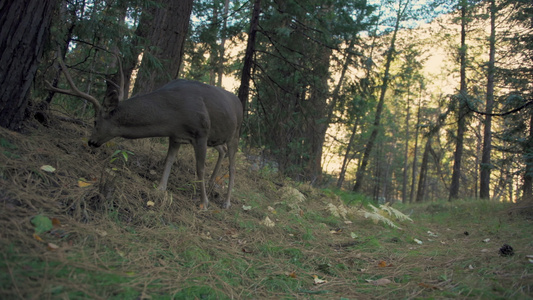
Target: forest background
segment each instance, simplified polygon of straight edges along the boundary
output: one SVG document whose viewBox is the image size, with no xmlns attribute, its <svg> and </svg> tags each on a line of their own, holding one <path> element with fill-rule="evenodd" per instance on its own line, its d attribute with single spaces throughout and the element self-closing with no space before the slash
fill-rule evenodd
<svg viewBox="0 0 533 300">
<path fill-rule="evenodd" d="M 370 195 L 376 200 L 409 202 L 470 197 L 514 202 L 531 200 L 533 181 L 533 115 L 532 111 L 533 55 L 533 4 L 528 0 L 444 1 L 292 0 L 217 1 L 78 0 L 4 1 L 0 6 L 0 125 L 13 130 L 24 130 L 27 119 L 35 119 L 44 124 L 57 117 L 91 123 L 93 109 L 81 100 L 50 92 L 45 84 L 47 80 L 55 86 L 65 87 L 57 61 L 59 54 L 69 67 L 78 88 L 100 99 L 114 95 L 118 71 L 117 51 L 124 69 L 127 95 L 146 93 L 175 78 L 193 79 L 224 87 L 236 93 L 246 106 L 241 142 L 241 149 L 260 164 L 294 179 L 317 185 L 334 185 Z"/>
</svg>

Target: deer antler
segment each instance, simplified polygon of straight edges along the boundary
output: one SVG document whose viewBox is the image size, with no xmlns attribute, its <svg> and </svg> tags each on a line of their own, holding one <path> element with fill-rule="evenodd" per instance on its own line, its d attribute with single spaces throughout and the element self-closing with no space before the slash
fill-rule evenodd
<svg viewBox="0 0 533 300">
<path fill-rule="evenodd" d="M 58 48 L 58 61 L 67 81 L 71 88 L 70 90 L 58 88 L 53 86 L 49 81 L 44 81 L 48 84 L 48 89 L 52 91 L 64 94 L 80 97 L 87 100 L 93 104 L 96 114 L 98 114 L 101 109 L 101 105 L 96 98 L 90 95 L 79 90 L 77 86 L 75 85 L 73 80 L 65 64 L 61 58 L 61 53 Z"/>
</svg>

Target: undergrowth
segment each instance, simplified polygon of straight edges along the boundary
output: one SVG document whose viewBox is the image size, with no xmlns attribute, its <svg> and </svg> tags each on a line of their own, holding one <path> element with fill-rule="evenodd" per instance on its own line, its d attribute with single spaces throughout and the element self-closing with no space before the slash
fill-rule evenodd
<svg viewBox="0 0 533 300">
<path fill-rule="evenodd" d="M 212 191 L 210 210 L 199 210 L 191 148 L 185 147 L 172 171 L 167 193 L 155 190 L 162 168 L 166 147 L 160 139 L 132 141 L 118 139 L 95 151 L 86 146 L 87 129 L 61 122 L 48 128 L 34 127 L 21 134 L 0 129 L 0 248 L 0 299 L 7 299 L 274 299 L 435 299 L 458 298 L 489 299 L 529 299 L 533 294 L 533 265 L 525 256 L 533 254 L 531 219 L 518 213 L 512 204 L 475 201 L 435 202 L 412 205 L 396 204 L 392 206 L 414 220 L 399 219 L 382 209 L 380 213 L 399 228 L 392 227 L 363 213 L 372 211 L 370 205 L 379 206 L 362 195 L 331 189 L 321 190 L 277 176 L 273 169 L 262 172 L 253 169 L 241 152 L 238 156 L 237 177 L 231 209 L 220 209 L 226 186 L 222 173 L 222 186 Z M 502 256 L 499 251 L 504 243 L 512 246 L 514 255 Z M 209 168 L 213 166 L 216 153 L 209 153 Z"/>
</svg>

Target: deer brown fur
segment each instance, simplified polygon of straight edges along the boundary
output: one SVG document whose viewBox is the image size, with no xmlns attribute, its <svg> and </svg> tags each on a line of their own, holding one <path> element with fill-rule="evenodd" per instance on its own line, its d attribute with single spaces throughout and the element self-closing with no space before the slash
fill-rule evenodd
<svg viewBox="0 0 533 300">
<path fill-rule="evenodd" d="M 158 187 L 161 190 L 166 190 L 171 168 L 182 144 L 192 144 L 195 153 L 197 177 L 199 181 L 202 205 L 205 210 L 208 205 L 208 200 L 204 178 L 205 174 L 206 147 L 214 147 L 220 153 L 213 173 L 209 181 L 210 185 L 214 184 L 215 177 L 220 168 L 222 160 L 227 153 L 229 160 L 229 179 L 228 192 L 223 207 L 227 208 L 231 205 L 230 200 L 235 178 L 235 156 L 238 146 L 240 128 L 243 118 L 243 109 L 240 100 L 233 94 L 221 88 L 194 81 L 182 80 L 175 80 L 147 94 L 136 96 L 124 101 L 114 101 L 104 108 L 100 104 L 95 98 L 78 90 L 75 86 L 63 62 L 59 60 L 62 69 L 72 90 L 63 90 L 49 85 L 49 89 L 62 93 L 81 97 L 93 103 L 96 112 L 95 125 L 89 141 L 89 146 L 98 147 L 116 137 L 131 139 L 154 137 L 169 137 L 169 146 L 162 177 Z M 123 79 L 121 79 L 121 85 L 118 89 L 123 90 Z"/>
</svg>

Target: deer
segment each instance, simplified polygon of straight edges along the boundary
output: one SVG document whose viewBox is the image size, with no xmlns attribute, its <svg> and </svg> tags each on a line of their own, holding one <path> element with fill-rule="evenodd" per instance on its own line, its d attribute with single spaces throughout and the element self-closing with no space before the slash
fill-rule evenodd
<svg viewBox="0 0 533 300">
<path fill-rule="evenodd" d="M 227 195 L 222 207 L 228 209 L 231 204 L 230 199 L 235 180 L 235 157 L 238 147 L 241 124 L 243 119 L 243 106 L 237 96 L 221 88 L 195 81 L 180 79 L 174 80 L 151 92 L 124 100 L 124 77 L 119 56 L 116 54 L 119 67 L 120 84 L 112 83 L 118 92 L 104 101 L 104 106 L 93 96 L 80 90 L 75 84 L 63 60 L 58 56 L 59 65 L 71 89 L 61 89 L 47 82 L 48 90 L 81 98 L 90 102 L 94 108 L 95 114 L 94 128 L 88 142 L 90 147 L 99 147 L 115 137 L 122 137 L 128 139 L 136 139 L 152 137 L 168 137 L 168 150 L 165 160 L 163 173 L 157 189 L 166 191 L 171 169 L 182 144 L 192 144 L 196 163 L 196 171 L 200 192 L 201 201 L 200 208 L 207 209 L 209 202 L 204 178 L 207 147 L 214 147 L 218 152 L 218 158 L 208 185 L 212 187 L 225 155 L 229 160 L 229 181 Z"/>
</svg>

